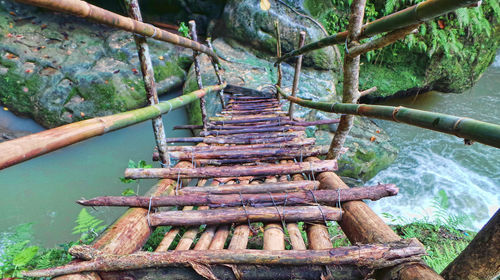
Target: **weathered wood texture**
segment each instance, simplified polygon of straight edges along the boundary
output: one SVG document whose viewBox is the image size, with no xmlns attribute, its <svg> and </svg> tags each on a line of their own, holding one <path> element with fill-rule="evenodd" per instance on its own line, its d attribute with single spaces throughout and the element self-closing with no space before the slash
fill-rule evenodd
<svg viewBox="0 0 500 280">
<path fill-rule="evenodd" d="M 200 178 L 223 177 L 256 176 L 280 175 L 300 173 L 334 171 L 337 169 L 337 162 L 334 160 L 326 160 L 324 161 L 291 163 L 285 164 L 269 164 L 258 166 L 242 166 L 220 167 L 181 168 L 171 167 L 173 168 L 152 168 L 148 169 L 132 168 L 125 169 L 125 177 L 133 179 L 154 178 Z"/>
<path fill-rule="evenodd" d="M 449 264 L 441 274 L 446 279 L 458 279 L 469 280 L 490 279 L 494 279 L 500 275 L 500 210 L 497 211 L 484 227 L 481 229 L 472 241 L 453 262 Z"/>
<path fill-rule="evenodd" d="M 154 75 L 153 65 L 151 59 L 146 37 L 134 35 L 134 38 L 138 52 L 145 90 L 149 105 L 154 105 L 159 103 L 156 85 Z M 168 155 L 168 148 L 165 139 L 166 138 L 163 123 L 162 117 L 159 116 L 152 119 L 152 123 L 157 147 L 159 152 L 159 160 L 165 165 L 170 166 L 170 158 Z M 138 0 L 124 0 L 127 7 L 128 15 L 133 19 L 142 22 L 142 17 L 139 6 Z"/>
<path fill-rule="evenodd" d="M 238 206 L 242 204 L 260 205 L 263 204 L 267 205 L 274 202 L 277 205 L 283 205 L 286 201 L 286 205 L 308 204 L 316 202 L 327 205 L 333 205 L 340 202 L 369 199 L 370 200 L 377 200 L 384 197 L 397 195 L 398 189 L 394 184 L 387 184 L 369 187 L 359 187 L 347 189 L 329 190 L 314 190 L 285 193 L 269 193 L 223 194 L 205 194 L 201 193 L 159 197 L 133 196 L 103 196 L 85 200 L 78 200 L 77 203 L 86 206 L 112 206 L 145 207 L 180 206 L 186 206 L 190 205 L 197 206 L 207 205 L 211 207 L 227 207 Z"/>
<path fill-rule="evenodd" d="M 203 88 L 203 84 L 202 80 L 201 73 L 199 58 L 199 52 L 195 50 L 193 50 L 194 69 L 196 78 L 196 81 L 199 89 Z M 206 125 L 208 120 L 207 117 L 206 106 L 204 97 L 203 97 L 201 98 L 200 99 L 200 108 L 201 112 L 203 129 L 206 130 Z M 188 22 L 189 28 L 189 32 L 191 37 L 194 42 L 198 42 L 196 27 L 196 23 L 193 19 Z"/>
<path fill-rule="evenodd" d="M 291 94 L 292 96 L 296 96 L 298 89 L 299 82 L 300 78 L 300 73 L 302 65 L 303 55 L 298 55 L 295 67 L 294 77 L 292 85 L 292 90 Z M 306 33 L 302 30 L 299 34 L 299 43 L 298 48 L 304 47 L 303 46 L 305 42 Z M 289 114 L 290 119 L 293 120 L 294 110 L 294 106 L 293 102 L 290 102 L 288 116 Z M 277 86 L 281 87 L 280 85 Z"/>
<path fill-rule="evenodd" d="M 202 264 L 240 264 L 277 265 L 302 265 L 306 262 L 312 265 L 355 265 L 361 267 L 379 268 L 391 266 L 412 257 L 424 254 L 425 250 L 419 242 L 413 239 L 393 243 L 383 244 L 362 245 L 324 250 L 284 251 L 250 250 L 217 250 L 199 251 L 195 250 L 183 251 L 174 251 L 159 253 L 148 253 L 144 252 L 127 255 L 121 255 L 107 254 L 96 250 L 88 246 L 73 246 L 70 250 L 71 254 L 86 261 L 59 267 L 35 271 L 25 272 L 24 276 L 37 277 L 50 277 L 65 274 L 89 271 L 113 271 L 182 265 L 187 265 L 191 263 Z"/>
<path fill-rule="evenodd" d="M 167 211 L 150 214 L 151 225 L 155 226 L 162 225 L 187 226 L 201 225 L 205 224 L 209 225 L 235 223 L 245 223 L 249 220 L 252 222 L 281 222 L 282 220 L 291 222 L 304 221 L 314 222 L 326 220 L 339 220 L 342 214 L 338 208 L 326 206 L 305 206 L 283 207 L 279 214 L 275 207 L 251 207 L 247 206 L 244 208 L 229 208 L 209 210 L 173 211 Z"/>
<path fill-rule="evenodd" d="M 394 242 L 400 240 L 400 237 L 377 215 L 362 201 L 350 201 L 342 204 L 343 213 L 342 220 L 339 224 L 346 235 L 352 244 L 359 243 L 375 243 Z M 398 268 L 390 269 L 381 272 L 381 278 L 392 279 L 390 275 L 397 275 L 397 277 L 404 280 L 425 279 L 444 279 L 420 260 L 412 263 L 402 265 Z M 324 172 L 315 176 L 320 183 L 320 189 L 347 189 L 349 188 L 334 172 Z M 320 159 L 314 158 L 310 158 L 306 161 L 315 161 Z"/>
<path fill-rule="evenodd" d="M 216 194 L 226 194 L 265 193 L 272 192 L 270 193 L 283 192 L 292 192 L 302 190 L 314 190 L 318 188 L 320 182 L 314 181 L 301 181 L 299 182 L 281 182 L 258 184 L 260 185 L 245 184 L 223 185 L 215 187 L 206 187 L 202 188 L 198 187 L 185 187 L 180 190 L 180 194 L 185 194 L 196 193 L 201 194 L 205 193 Z"/>
</svg>

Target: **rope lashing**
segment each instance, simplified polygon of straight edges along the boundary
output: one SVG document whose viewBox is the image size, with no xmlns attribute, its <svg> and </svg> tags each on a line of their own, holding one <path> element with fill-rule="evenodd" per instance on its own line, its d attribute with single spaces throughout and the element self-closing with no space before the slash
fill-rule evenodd
<svg viewBox="0 0 500 280">
<path fill-rule="evenodd" d="M 316 205 L 320 211 L 321 214 L 326 227 L 328 227 L 328 223 L 320 204 L 318 203 L 316 198 L 314 194 L 315 193 L 310 190 L 308 190 L 311 194 L 314 201 L 315 201 Z"/>
<path fill-rule="evenodd" d="M 150 216 L 151 207 L 153 195 L 151 195 L 149 200 L 149 204 L 148 209 L 147 218 L 148 226 L 151 227 Z"/>
<path fill-rule="evenodd" d="M 239 192 L 240 200 L 241 204 L 246 216 L 248 224 L 249 229 L 251 230 L 254 235 L 257 235 L 258 233 L 251 225 L 250 218 L 245 205 L 243 202 L 243 198 L 241 192 Z"/>
<path fill-rule="evenodd" d="M 340 220 L 342 220 L 342 211 L 343 213 L 341 203 L 340 193 L 340 189 L 337 189 L 338 195 L 338 200 L 337 205 L 340 210 Z"/>
<path fill-rule="evenodd" d="M 399 122 L 399 120 L 397 120 L 396 115 L 403 107 L 401 106 L 399 106 L 395 108 L 394 109 L 392 113 L 392 118 L 395 122 Z"/>
</svg>

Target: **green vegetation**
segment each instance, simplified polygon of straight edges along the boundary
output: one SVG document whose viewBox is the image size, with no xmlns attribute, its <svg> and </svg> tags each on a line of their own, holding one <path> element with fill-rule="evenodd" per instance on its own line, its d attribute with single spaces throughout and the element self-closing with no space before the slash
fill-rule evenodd
<svg viewBox="0 0 500 280">
<path fill-rule="evenodd" d="M 391 95 L 399 91 L 421 86 L 425 84 L 433 84 L 436 89 L 443 91 L 461 92 L 472 85 L 494 58 L 495 52 L 489 55 L 488 50 L 496 50 L 495 42 L 500 35 L 499 29 L 500 5 L 497 0 L 485 0 L 479 8 L 462 8 L 421 25 L 417 34 L 411 34 L 404 39 L 380 50 L 372 51 L 362 56 L 362 62 L 360 76 L 360 88 L 369 88 L 376 85 L 379 91 L 374 95 L 385 96 Z M 322 9 L 311 8 L 311 13 L 320 20 L 330 34 L 336 33 L 347 29 L 350 1 L 331 0 L 331 5 L 327 5 Z M 391 0 L 387 1 L 373 0 L 367 2 L 365 13 L 365 22 L 369 22 L 423 1 L 424 0 Z M 339 46 L 340 51 L 344 53 L 344 46 Z"/>
<path fill-rule="evenodd" d="M 183 77 L 185 76 L 185 72 L 180 67 L 177 62 L 167 61 L 166 61 L 164 65 L 159 65 L 154 67 L 154 77 L 157 82 L 161 81 L 172 76 L 176 76 Z"/>
<path fill-rule="evenodd" d="M 76 241 L 61 244 L 55 248 L 44 248 L 34 245 L 33 236 L 32 223 L 18 225 L 12 233 L 5 233 L 0 236 L 0 278 L 21 277 L 21 272 L 26 270 L 41 269 L 67 264 L 73 257 L 68 253 L 68 249 L 74 245 L 79 244 L 90 244 L 105 227 L 102 225 L 103 221 L 89 214 L 85 208 L 83 208 L 75 221 L 76 225 L 73 230 L 73 234 L 80 234 L 80 238 Z"/>
<path fill-rule="evenodd" d="M 187 25 L 186 26 L 185 22 L 181 22 L 178 29 L 179 34 L 182 35 L 182 36 L 187 38 L 191 38 L 189 34 L 189 29 Z"/>
</svg>

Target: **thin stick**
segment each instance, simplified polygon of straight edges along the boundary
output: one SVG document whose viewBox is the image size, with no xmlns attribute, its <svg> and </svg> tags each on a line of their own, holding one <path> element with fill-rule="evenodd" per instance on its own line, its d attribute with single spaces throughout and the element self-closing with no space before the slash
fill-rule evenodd
<svg viewBox="0 0 500 280">
<path fill-rule="evenodd" d="M 297 93 L 299 82 L 303 56 L 301 55 L 297 57 L 297 61 L 295 66 L 294 81 L 293 79 L 292 91 L 291 95 L 295 97 Z M 304 45 L 306 34 L 304 31 L 301 31 L 299 35 L 299 46 L 297 47 L 301 48 Z M 290 102 L 289 109 L 289 114 L 290 120 L 293 120 L 294 108 L 294 106 L 293 102 Z"/>
</svg>

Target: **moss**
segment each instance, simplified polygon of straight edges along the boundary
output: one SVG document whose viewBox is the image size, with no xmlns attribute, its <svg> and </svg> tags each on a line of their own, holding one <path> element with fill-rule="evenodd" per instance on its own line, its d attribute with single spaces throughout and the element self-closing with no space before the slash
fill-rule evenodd
<svg viewBox="0 0 500 280">
<path fill-rule="evenodd" d="M 8 104 L 15 112 L 23 114 L 32 115 L 33 109 L 33 98 L 36 96 L 33 94 L 39 92 L 40 76 L 32 75 L 25 77 L 15 74 L 11 69 L 5 75 L 0 76 L 0 101 L 4 104 Z"/>
<path fill-rule="evenodd" d="M 184 77 L 185 73 L 175 62 L 167 61 L 166 61 L 164 65 L 155 66 L 154 69 L 154 75 L 155 81 L 161 81 L 166 79 L 172 76 L 179 76 Z"/>
<path fill-rule="evenodd" d="M 122 51 L 118 51 L 114 53 L 113 56 L 116 59 L 123 62 L 128 62 L 129 58 L 128 54 Z"/>
</svg>

